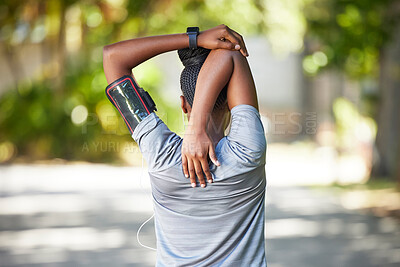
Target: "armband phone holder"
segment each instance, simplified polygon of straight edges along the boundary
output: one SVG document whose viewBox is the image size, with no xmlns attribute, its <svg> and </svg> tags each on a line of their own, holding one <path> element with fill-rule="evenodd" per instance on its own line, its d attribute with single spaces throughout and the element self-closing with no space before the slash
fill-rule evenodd
<svg viewBox="0 0 400 267">
<path fill-rule="evenodd" d="M 157 110 L 154 102 L 148 93 L 137 85 L 132 76 L 126 75 L 109 84 L 106 88 L 106 94 L 111 103 L 116 107 L 123 118 L 126 124 L 131 135 L 133 134 L 134 130 L 139 123 L 145 118 L 153 112 Z"/>
</svg>

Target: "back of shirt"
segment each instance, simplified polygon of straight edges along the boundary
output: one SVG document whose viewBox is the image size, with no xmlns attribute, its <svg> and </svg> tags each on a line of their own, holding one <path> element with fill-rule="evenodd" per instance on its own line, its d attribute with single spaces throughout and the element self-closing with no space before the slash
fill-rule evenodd
<svg viewBox="0 0 400 267">
<path fill-rule="evenodd" d="M 151 182 L 155 216 L 155 225 L 157 241 L 157 266 L 266 266 L 264 239 L 264 206 L 266 182 L 264 165 L 265 161 L 266 143 L 264 131 L 258 111 L 254 107 L 247 105 L 238 105 L 231 110 L 232 119 L 231 128 L 229 134 L 221 140 L 216 147 L 216 154 L 222 166 L 217 167 L 211 163 L 210 168 L 214 182 L 203 188 L 199 187 L 191 188 L 189 180 L 183 175 L 181 159 L 181 149 L 182 139 L 177 135 L 169 130 L 165 124 L 153 113 L 144 119 L 137 127 L 132 136 L 138 144 L 148 164 Z"/>
</svg>

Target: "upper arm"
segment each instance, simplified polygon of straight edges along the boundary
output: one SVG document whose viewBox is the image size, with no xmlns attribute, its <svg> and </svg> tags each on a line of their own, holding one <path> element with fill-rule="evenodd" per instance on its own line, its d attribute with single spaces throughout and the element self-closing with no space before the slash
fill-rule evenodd
<svg viewBox="0 0 400 267">
<path fill-rule="evenodd" d="M 196 95 L 197 93 L 197 87 L 203 91 L 206 88 L 212 88 L 209 93 L 202 96 L 211 100 L 203 100 L 208 104 L 212 99 L 214 102 L 220 91 L 227 85 L 227 101 L 230 110 L 236 106 L 243 104 L 251 105 L 258 110 L 258 104 L 255 86 L 249 65 L 246 58 L 237 51 L 219 49 L 211 51 L 200 71 L 196 85 Z"/>
<path fill-rule="evenodd" d="M 133 74 L 131 69 L 127 67 L 126 66 L 125 68 L 123 64 L 120 64 L 120 60 L 118 59 L 118 55 L 115 55 L 114 51 L 115 51 L 112 45 L 108 45 L 103 47 L 103 67 L 107 82 L 109 84 L 116 80 L 125 75 L 129 75 L 132 76 L 138 86 L 139 84 Z"/>
<path fill-rule="evenodd" d="M 262 163 L 265 159 L 266 145 L 266 141 L 264 129 L 259 112 L 252 106 L 244 104 L 236 106 L 232 109 L 232 121 L 230 131 L 227 137 L 228 142 L 232 152 L 237 156 L 239 162 L 243 162 L 244 164 L 251 165 Z"/>
<path fill-rule="evenodd" d="M 234 107 L 239 105 L 244 104 L 250 105 L 254 107 L 258 110 L 258 103 L 256 91 L 254 82 L 250 68 L 246 58 L 238 52 L 234 51 L 232 55 L 233 66 L 234 65 L 232 74 L 229 81 L 227 91 L 227 95 L 228 105 L 230 110 Z"/>
<path fill-rule="evenodd" d="M 109 84 L 121 77 L 125 75 L 129 75 L 133 76 L 132 73 L 131 69 L 124 67 L 120 62 L 118 55 L 115 54 L 115 51 L 112 45 L 108 45 L 103 48 L 103 67 L 107 82 Z"/>
<path fill-rule="evenodd" d="M 132 136 L 139 146 L 140 150 L 148 165 L 149 170 L 153 171 L 171 167 L 180 161 L 180 147 L 182 140 L 178 135 L 171 131 L 155 113 L 152 113 L 139 124 L 135 130 Z"/>
<path fill-rule="evenodd" d="M 258 104 L 255 86 L 251 72 L 246 58 L 236 51 L 220 50 L 212 50 L 209 55 L 200 72 L 196 86 L 196 94 L 198 89 L 203 90 L 208 88 L 212 88 L 217 91 L 227 85 L 227 95 L 228 105 L 232 115 L 232 120 L 231 129 L 227 138 L 232 151 L 240 152 L 246 152 L 236 156 L 245 162 L 253 164 L 258 162 L 263 159 L 263 155 L 265 155 L 266 142 L 263 127 L 258 110 Z"/>
</svg>

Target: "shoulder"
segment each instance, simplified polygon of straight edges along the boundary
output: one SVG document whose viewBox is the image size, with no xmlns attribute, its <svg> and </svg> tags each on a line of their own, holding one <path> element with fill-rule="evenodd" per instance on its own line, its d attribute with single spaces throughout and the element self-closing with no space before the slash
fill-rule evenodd
<svg viewBox="0 0 400 267">
<path fill-rule="evenodd" d="M 264 163 L 265 161 L 266 148 L 267 146 L 264 129 L 259 112 L 254 106 L 243 104 L 234 107 L 231 111 L 232 115 L 232 121 L 230 131 L 227 137 L 227 145 L 231 151 L 239 161 L 249 165 L 258 165 Z"/>
<path fill-rule="evenodd" d="M 146 160 L 150 171 L 158 171 L 172 166 L 181 161 L 181 152 L 180 148 L 182 143 L 182 138 L 170 130 L 164 122 L 153 112 L 142 121 L 135 129 L 132 136 L 139 146 L 142 154 Z"/>
</svg>

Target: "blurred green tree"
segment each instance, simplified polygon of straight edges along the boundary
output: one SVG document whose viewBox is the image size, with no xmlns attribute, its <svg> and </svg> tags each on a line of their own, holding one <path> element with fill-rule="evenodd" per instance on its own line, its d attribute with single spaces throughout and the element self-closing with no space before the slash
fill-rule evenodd
<svg viewBox="0 0 400 267">
<path fill-rule="evenodd" d="M 131 139 L 122 121 L 104 96 L 105 80 L 102 69 L 102 46 L 121 40 L 152 34 L 183 32 L 188 25 L 197 25 L 204 29 L 223 23 L 227 24 L 244 35 L 266 34 L 274 51 L 281 53 L 294 51 L 299 52 L 303 50 L 303 39 L 305 34 L 306 52 L 303 62 L 304 71 L 312 76 L 325 67 L 333 67 L 362 82 L 373 80 L 379 81 L 378 92 L 363 89 L 363 95 L 370 108 L 366 111 L 378 121 L 378 131 L 376 143 L 379 157 L 374 169 L 377 176 L 394 176 L 399 165 L 399 111 L 396 104 L 399 99 L 399 10 L 399 2 L 394 0 L 367 0 L 363 1 L 347 0 L 186 0 L 99 0 L 17 1 L 5 0 L 0 3 L 0 48 L 14 82 L 10 90 L 2 94 L 0 101 L 0 162 L 6 162 L 17 158 L 40 159 L 59 158 L 100 162 L 119 161 L 122 157 L 117 144 L 131 143 Z M 154 65 L 149 65 L 134 71 L 144 77 L 139 81 L 156 99 L 159 109 L 172 114 L 180 109 L 172 106 L 157 95 L 157 89 L 163 78 Z M 40 64 L 35 74 L 24 73 L 26 62 L 19 52 L 31 45 L 39 46 L 38 53 Z M 172 121 L 167 122 L 174 131 L 180 124 Z M 400 169 L 397 174 L 400 180 Z"/>
<path fill-rule="evenodd" d="M 388 177 L 400 180 L 400 110 L 397 105 L 400 101 L 400 22 L 400 2 L 393 0 L 366 0 L 362 1 L 348 0 L 317 0 L 305 6 L 304 13 L 307 20 L 308 28 L 306 35 L 307 51 L 308 55 L 304 57 L 303 65 L 306 73 L 313 75 L 317 74 L 319 70 L 325 67 L 332 67 L 344 72 L 348 77 L 358 80 L 362 83 L 362 95 L 366 109 L 361 110 L 376 119 L 378 127 L 376 139 L 376 152 L 372 173 L 373 177 Z"/>
<path fill-rule="evenodd" d="M 215 26 L 223 22 L 242 32 L 257 33 L 263 28 L 260 1 L 243 2 L 239 0 L 223 1 L 198 1 L 179 0 L 173 1 L 149 0 L 87 0 L 79 1 L 73 0 L 41 1 L 37 0 L 19 1 L 4 0 L 0 4 L 0 32 L 2 57 L 12 75 L 13 87 L 1 95 L 0 102 L 0 163 L 23 158 L 30 160 L 58 158 L 100 162 L 121 161 L 121 144 L 132 143 L 124 124 L 104 95 L 104 89 L 107 85 L 102 69 L 102 47 L 107 44 L 126 39 L 152 34 L 161 34 L 185 31 L 187 25 L 198 25 L 203 28 Z M 178 114 L 179 107 L 173 107 L 155 92 L 163 79 L 154 65 L 149 64 L 134 71 L 143 78 L 139 82 L 154 96 L 160 111 Z M 26 47 L 35 47 L 41 62 L 34 74 L 24 73 L 25 65 L 30 63 L 23 52 Z M 174 130 L 179 126 L 180 121 L 169 120 L 168 125 Z M 252 20 L 238 20 L 252 15 Z"/>
<path fill-rule="evenodd" d="M 119 38 L 120 30 L 131 12 L 135 17 L 147 10 L 152 1 L 87 1 L 75 1 L 71 0 L 55 1 L 11 1 L 7 0 L 0 3 L 0 32 L 2 55 L 13 77 L 14 87 L 2 94 L 0 101 L 0 163 L 23 158 L 30 160 L 61 158 L 69 160 L 82 160 L 98 162 L 121 162 L 119 155 L 122 149 L 119 144 L 125 144 L 131 140 L 122 122 L 104 97 L 105 79 L 102 69 L 102 46 Z M 28 47 L 35 47 L 41 59 L 35 74 L 24 73 L 24 65 L 29 64 L 24 57 L 24 50 Z M 153 74 L 150 90 L 155 88 L 158 82 Z"/>
</svg>

